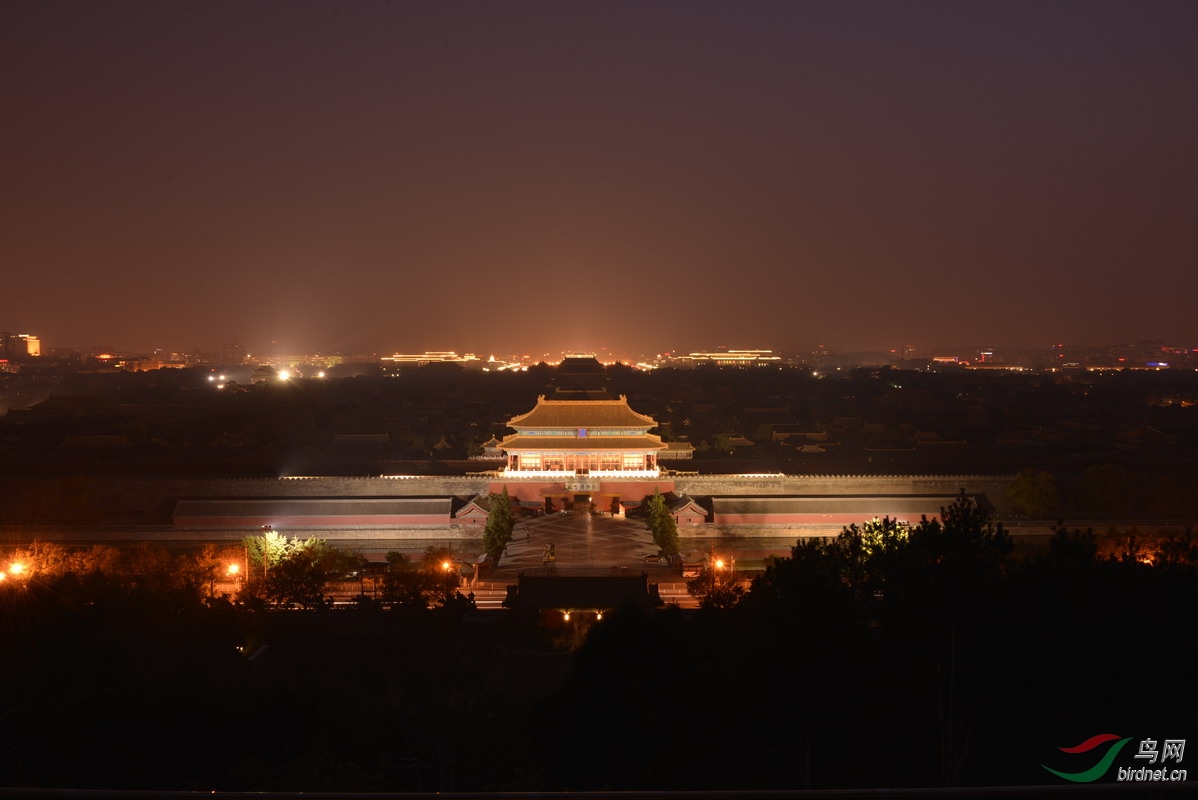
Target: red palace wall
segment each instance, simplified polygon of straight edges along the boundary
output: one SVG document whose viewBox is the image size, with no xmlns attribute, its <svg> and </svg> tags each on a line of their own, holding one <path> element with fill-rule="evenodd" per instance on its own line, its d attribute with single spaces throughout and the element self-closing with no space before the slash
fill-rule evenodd
<svg viewBox="0 0 1198 800">
<path fill-rule="evenodd" d="M 329 527 L 352 528 L 389 528 L 446 526 L 453 520 L 447 515 L 350 515 L 324 516 L 295 516 L 289 515 L 284 518 L 286 526 L 294 528 L 314 528 Z M 175 518 L 175 527 L 191 528 L 259 529 L 264 525 L 280 525 L 280 519 L 275 517 L 231 516 L 181 516 Z"/>
<path fill-rule="evenodd" d="M 909 520 L 910 514 L 888 514 L 884 512 L 873 514 L 857 513 L 823 514 L 819 513 L 807 514 L 721 514 L 717 512 L 715 516 L 715 523 L 721 525 L 815 525 L 824 524 L 842 526 L 854 524 L 861 525 L 869 516 L 886 517 L 912 522 L 918 522 L 918 517 Z M 939 515 L 939 508 L 926 513 L 929 518 Z"/>
</svg>

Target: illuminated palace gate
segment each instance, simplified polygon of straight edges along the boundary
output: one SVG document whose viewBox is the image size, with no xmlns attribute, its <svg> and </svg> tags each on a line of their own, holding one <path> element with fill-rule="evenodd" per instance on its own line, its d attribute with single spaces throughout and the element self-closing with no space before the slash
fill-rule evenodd
<svg viewBox="0 0 1198 800">
<path fill-rule="evenodd" d="M 596 510 L 618 512 L 621 505 L 635 504 L 658 487 L 664 492 L 672 488 L 661 484 L 657 456 L 666 446 L 659 437 L 648 432 L 657 422 L 630 409 L 625 395 L 616 400 L 547 400 L 540 395 L 534 409 L 507 422 L 516 432 L 499 443 L 507 459 L 504 484 L 523 506 L 556 510 L 558 504 L 593 504 Z"/>
</svg>

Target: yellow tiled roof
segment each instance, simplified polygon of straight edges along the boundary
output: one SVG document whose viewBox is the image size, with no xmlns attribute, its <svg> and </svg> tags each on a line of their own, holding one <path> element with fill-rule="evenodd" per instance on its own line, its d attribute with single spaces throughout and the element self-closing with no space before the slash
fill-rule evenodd
<svg viewBox="0 0 1198 800">
<path fill-rule="evenodd" d="M 504 439 L 500 444 L 501 448 L 508 451 L 523 450 L 548 451 L 569 450 L 598 452 L 612 450 L 661 450 L 666 446 L 658 436 L 648 434 L 627 437 L 617 436 L 567 437 L 547 436 L 526 436 L 515 434 Z"/>
<path fill-rule="evenodd" d="M 617 400 L 547 400 L 541 396 L 532 410 L 509 420 L 508 425 L 515 428 L 598 428 L 605 427 L 628 428 L 648 428 L 658 425 L 651 417 L 637 413 L 628 406 L 626 397 L 622 396 Z"/>
</svg>

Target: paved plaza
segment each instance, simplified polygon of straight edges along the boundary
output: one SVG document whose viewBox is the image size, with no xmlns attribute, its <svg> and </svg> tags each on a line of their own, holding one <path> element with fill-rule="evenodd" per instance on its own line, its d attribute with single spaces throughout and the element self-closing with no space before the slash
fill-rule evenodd
<svg viewBox="0 0 1198 800">
<path fill-rule="evenodd" d="M 628 575 L 646 574 L 650 583 L 658 586 L 659 595 L 668 604 L 693 607 L 696 602 L 686 592 L 685 582 L 678 570 L 655 562 L 657 549 L 645 524 L 641 521 L 607 515 L 575 514 L 564 515 L 557 514 L 519 521 L 504 556 L 490 577 L 473 587 L 479 609 L 497 609 L 502 607 L 507 585 L 517 583 L 519 574 L 535 575 L 588 576 L 619 574 Z M 554 561 L 545 561 L 546 545 L 553 545 Z"/>
<path fill-rule="evenodd" d="M 519 521 L 513 533 L 513 537 L 495 573 L 497 579 L 514 578 L 518 573 L 537 574 L 591 575 L 615 572 L 632 573 L 647 572 L 652 580 L 677 576 L 677 572 L 657 563 L 655 557 L 658 551 L 644 522 L 606 515 L 584 514 L 556 514 Z M 553 561 L 546 561 L 546 551 L 551 546 L 554 557 Z"/>
</svg>

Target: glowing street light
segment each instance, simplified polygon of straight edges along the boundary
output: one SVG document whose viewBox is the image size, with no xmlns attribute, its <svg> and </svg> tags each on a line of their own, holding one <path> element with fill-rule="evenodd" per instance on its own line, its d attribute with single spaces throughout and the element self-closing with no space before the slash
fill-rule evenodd
<svg viewBox="0 0 1198 800">
<path fill-rule="evenodd" d="M 241 583 L 241 565 L 237 563 L 231 563 L 227 565 L 226 576 L 227 580 L 232 581 L 239 590 Z"/>
<path fill-rule="evenodd" d="M 7 571 L 0 570 L 0 581 L 6 580 L 10 577 L 14 579 L 18 579 L 26 573 L 27 566 L 22 562 L 11 562 L 8 567 Z"/>
</svg>

